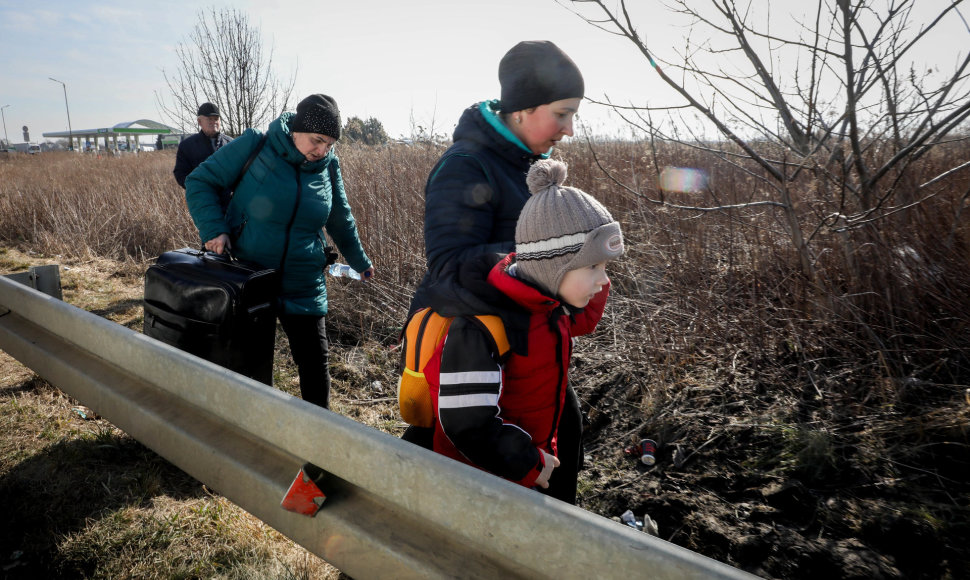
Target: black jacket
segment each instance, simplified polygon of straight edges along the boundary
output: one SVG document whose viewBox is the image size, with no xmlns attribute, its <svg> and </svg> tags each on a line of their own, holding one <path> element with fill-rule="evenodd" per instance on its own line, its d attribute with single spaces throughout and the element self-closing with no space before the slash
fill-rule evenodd
<svg viewBox="0 0 970 580">
<path fill-rule="evenodd" d="M 484 253 L 461 261 L 450 261 L 444 264 L 438 276 L 429 282 L 425 288 L 427 303 L 436 313 L 446 317 L 470 317 L 480 315 L 495 315 L 501 318 L 512 350 L 523 357 L 528 354 L 527 344 L 530 318 L 530 313 L 524 309 L 500 290 L 488 282 L 488 276 L 495 264 L 503 260 L 505 255 L 497 253 Z"/>
<path fill-rule="evenodd" d="M 514 251 L 514 232 L 519 213 L 529 197 L 526 176 L 532 163 L 541 157 L 533 154 L 502 125 L 497 115 L 497 101 L 486 101 L 472 106 L 464 111 L 453 135 L 453 144 L 442 156 L 432 170 L 426 183 L 424 228 L 427 271 L 412 300 L 411 312 L 428 305 L 427 287 L 435 280 L 449 261 L 461 261 L 486 253 L 508 253 Z"/>
<path fill-rule="evenodd" d="M 180 142 L 177 150 L 175 166 L 173 172 L 176 180 L 181 187 L 185 188 L 185 179 L 193 170 L 213 153 L 214 149 L 210 138 L 200 131 Z M 220 132 L 216 138 L 220 147 L 230 142 L 231 138 Z"/>
</svg>

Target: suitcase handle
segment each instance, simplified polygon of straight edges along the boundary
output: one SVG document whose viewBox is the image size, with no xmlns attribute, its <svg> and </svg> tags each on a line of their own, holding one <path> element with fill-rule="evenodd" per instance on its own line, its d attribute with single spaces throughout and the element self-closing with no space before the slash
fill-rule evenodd
<svg viewBox="0 0 970 580">
<path fill-rule="evenodd" d="M 228 246 L 224 247 L 224 254 L 217 254 L 206 249 L 204 245 L 199 249 L 203 258 L 215 259 L 221 261 L 235 263 L 239 261 Z"/>
</svg>

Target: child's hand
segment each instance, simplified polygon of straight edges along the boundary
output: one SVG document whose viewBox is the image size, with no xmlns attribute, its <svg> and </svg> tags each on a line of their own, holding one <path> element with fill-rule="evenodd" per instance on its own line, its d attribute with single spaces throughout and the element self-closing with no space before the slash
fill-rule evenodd
<svg viewBox="0 0 970 580">
<path fill-rule="evenodd" d="M 544 460 L 544 466 L 541 473 L 535 481 L 535 484 L 544 489 L 549 488 L 549 480 L 554 469 L 560 465 L 560 460 L 556 457 L 540 450 Z"/>
</svg>

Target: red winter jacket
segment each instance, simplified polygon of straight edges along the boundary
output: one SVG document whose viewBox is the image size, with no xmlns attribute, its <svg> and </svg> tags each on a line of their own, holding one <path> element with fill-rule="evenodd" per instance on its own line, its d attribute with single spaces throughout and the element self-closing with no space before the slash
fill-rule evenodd
<svg viewBox="0 0 970 580">
<path fill-rule="evenodd" d="M 494 360 L 495 349 L 488 334 L 473 319 L 456 317 L 434 356 L 424 370 L 430 385 L 435 416 L 434 450 L 440 453 L 529 487 L 533 486 L 543 467 L 539 448 L 555 456 L 557 448 L 556 436 L 565 396 L 572 337 L 591 333 L 602 316 L 609 290 L 608 285 L 583 309 L 572 309 L 507 273 L 515 254 L 508 254 L 487 273 L 487 282 L 528 313 L 527 356 L 513 351 L 503 362 Z"/>
</svg>

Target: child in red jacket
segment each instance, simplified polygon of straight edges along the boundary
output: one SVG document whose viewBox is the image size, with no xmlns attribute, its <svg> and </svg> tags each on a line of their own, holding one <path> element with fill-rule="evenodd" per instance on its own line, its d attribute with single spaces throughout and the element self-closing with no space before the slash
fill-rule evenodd
<svg viewBox="0 0 970 580">
<path fill-rule="evenodd" d="M 515 234 L 515 254 L 485 255 L 453 267 L 456 271 L 431 290 L 431 306 L 439 315 L 456 317 L 425 371 L 431 390 L 435 421 L 434 450 L 528 487 L 546 488 L 553 470 L 560 465 L 557 455 L 557 432 L 564 401 L 573 337 L 592 332 L 602 315 L 610 288 L 605 263 L 622 255 L 623 245 L 620 226 L 596 199 L 577 189 L 562 186 L 567 173 L 564 163 L 545 159 L 534 164 L 526 178 L 532 195 L 519 216 Z M 471 316 L 485 314 L 501 316 L 511 347 L 511 354 L 499 361 L 491 336 Z"/>
</svg>

